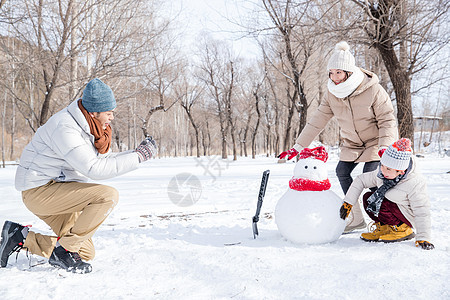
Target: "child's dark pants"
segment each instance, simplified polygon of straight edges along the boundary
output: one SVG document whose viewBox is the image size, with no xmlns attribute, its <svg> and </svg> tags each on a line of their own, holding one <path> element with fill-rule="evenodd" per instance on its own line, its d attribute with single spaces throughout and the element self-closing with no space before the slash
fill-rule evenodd
<svg viewBox="0 0 450 300">
<path fill-rule="evenodd" d="M 367 210 L 368 204 L 367 200 L 374 192 L 368 192 L 363 195 L 363 205 L 366 212 L 373 221 L 379 222 L 383 225 L 399 225 L 403 223 L 407 224 L 410 227 L 412 227 L 411 223 L 407 220 L 401 212 L 397 204 L 391 201 L 386 198 L 384 198 L 379 211 L 378 218 L 371 212 Z"/>
</svg>

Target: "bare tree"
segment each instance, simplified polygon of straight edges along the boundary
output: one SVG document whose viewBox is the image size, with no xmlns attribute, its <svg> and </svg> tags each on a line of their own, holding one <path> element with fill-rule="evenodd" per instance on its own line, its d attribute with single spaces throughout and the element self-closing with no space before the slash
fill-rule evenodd
<svg viewBox="0 0 450 300">
<path fill-rule="evenodd" d="M 256 138 L 258 131 L 260 123 L 261 117 L 261 113 L 259 107 L 260 97 L 259 93 L 260 91 L 261 83 L 256 83 L 256 85 L 252 93 L 254 98 L 255 108 L 257 116 L 256 119 L 256 123 L 252 132 L 251 138 L 252 152 L 252 159 L 255 159 L 256 155 Z"/>
<path fill-rule="evenodd" d="M 67 5 L 63 5 L 62 1 L 58 1 L 58 24 L 54 24 L 58 27 L 59 39 L 55 44 L 52 37 L 50 36 L 44 23 L 44 17 L 48 12 L 43 0 L 40 0 L 34 8 L 32 3 L 25 2 L 25 6 L 32 22 L 35 22 L 38 52 L 42 68 L 42 74 L 45 88 L 44 99 L 40 110 L 39 125 L 43 125 L 47 120 L 49 113 L 50 105 L 50 101 L 57 85 L 63 62 L 66 58 L 64 52 L 71 31 L 73 14 L 72 12 L 74 1 L 68 1 Z M 51 49 L 50 61 L 47 61 L 46 49 Z M 36 19 L 31 19 L 34 9 L 37 15 Z M 50 67 L 46 64 L 49 63 Z"/>
<path fill-rule="evenodd" d="M 437 53 L 448 43 L 448 38 L 442 38 L 442 32 L 438 32 L 437 29 L 449 10 L 450 2 L 444 0 L 430 1 L 411 1 L 389 0 L 369 1 L 351 0 L 362 9 L 366 17 L 362 19 L 362 27 L 367 35 L 369 44 L 379 51 L 387 70 L 394 89 L 397 102 L 397 106 L 400 136 L 413 140 L 414 136 L 413 117 L 411 101 L 411 83 L 413 75 L 425 68 L 430 58 Z"/>
<path fill-rule="evenodd" d="M 280 152 L 280 118 L 281 120 L 280 113 L 280 100 L 278 96 L 277 86 L 275 84 L 273 76 L 269 76 L 269 71 L 270 65 L 264 54 L 264 69 L 266 74 L 265 78 L 266 84 L 270 93 L 270 97 L 265 98 L 266 102 L 268 134 L 270 134 L 270 129 L 269 127 L 272 122 L 271 118 L 269 117 L 270 113 L 274 112 L 274 117 L 273 121 L 275 125 L 275 138 L 273 147 L 276 155 Z M 271 106 L 271 112 L 269 112 L 269 99 L 272 98 L 273 102 Z"/>
<path fill-rule="evenodd" d="M 271 106 L 271 101 L 269 101 L 269 96 L 268 98 L 267 92 L 265 96 L 263 99 L 265 104 L 264 107 L 264 112 L 266 127 L 267 134 L 266 137 L 266 148 L 267 146 L 266 156 L 269 157 L 273 151 L 274 146 L 272 143 L 272 127 L 274 123 L 275 116 L 274 115 L 274 110 Z"/>
<path fill-rule="evenodd" d="M 166 23 L 158 24 L 150 22 L 152 14 L 149 10 L 149 2 L 142 0 L 131 1 L 125 0 L 99 0 L 95 1 L 59 0 L 50 2 L 41 0 L 24 0 L 21 4 L 7 1 L 4 6 L 8 8 L 8 13 L 1 16 L 10 24 L 12 37 L 20 41 L 20 48 L 14 55 L 16 60 L 23 62 L 25 67 L 30 70 L 23 77 L 26 82 L 33 82 L 29 95 L 36 95 L 31 103 L 28 97 L 11 91 L 21 107 L 20 111 L 28 119 L 28 123 L 33 130 L 44 123 L 53 111 L 62 107 L 80 95 L 85 83 L 94 77 L 113 79 L 126 76 L 131 77 L 130 72 L 134 67 L 138 57 L 149 57 L 144 55 L 145 46 L 162 33 L 153 27 L 160 26 L 166 29 Z M 61 89 L 68 86 L 68 91 Z M 140 59 L 141 64 L 147 63 Z M 80 61 L 87 62 L 82 65 Z"/>
<path fill-rule="evenodd" d="M 250 127 L 250 126 L 252 119 L 252 114 L 253 108 L 251 105 L 247 114 L 247 119 L 245 122 L 245 126 L 241 131 L 242 135 L 241 142 L 241 148 L 243 153 L 240 154 L 246 157 L 248 156 L 247 145 L 247 138 Z"/>
<path fill-rule="evenodd" d="M 197 84 L 191 85 L 185 80 L 181 86 L 176 89 L 176 95 L 179 100 L 180 98 L 180 105 L 182 106 L 188 117 L 193 129 L 194 129 L 195 135 L 196 156 L 200 157 L 200 127 L 198 123 L 194 118 L 192 108 L 198 101 L 202 96 L 203 91 L 203 87 Z"/>
<path fill-rule="evenodd" d="M 261 46 L 261 56 L 255 60 L 236 59 L 230 44 L 204 36 L 196 56 L 182 54 L 178 45 L 181 36 L 174 36 L 174 23 L 158 16 L 159 0 L 60 0 L 50 1 L 36 0 L 8 1 L 0 0 L 0 25 L 6 36 L 0 36 L 0 91 L 0 108 L 2 119 L 2 148 L 5 160 L 24 145 L 4 145 L 26 138 L 52 114 L 80 96 L 85 84 L 94 77 L 100 77 L 112 87 L 118 104 L 114 128 L 115 147 L 134 148 L 142 135 L 153 135 L 161 147 L 161 153 L 178 155 L 193 154 L 196 148 L 197 156 L 221 153 L 226 159 L 229 151 L 236 160 L 240 148 L 244 156 L 251 147 L 253 157 L 262 152 L 277 154 L 291 145 L 293 137 L 304 128 L 308 112 L 327 95 L 325 61 L 332 43 L 344 39 L 355 43 L 355 57 L 380 76 L 380 83 L 396 98 L 401 135 L 410 137 L 412 116 L 411 99 L 416 91 L 425 90 L 437 80 L 448 78 L 445 72 L 433 72 L 433 79 L 416 76 L 431 65 L 448 41 L 448 1 L 345 0 L 262 0 L 257 2 L 258 20 L 251 19 L 254 34 Z M 336 139 L 337 131 L 330 126 L 318 137 L 326 144 L 330 135 Z M 191 64 L 197 67 L 195 75 L 201 84 L 192 79 L 193 74 L 184 70 Z"/>
<path fill-rule="evenodd" d="M 158 100 L 156 105 L 150 107 L 147 112 L 145 118 L 142 118 L 143 126 L 142 124 L 143 135 L 148 136 L 150 135 L 148 131 L 148 126 L 150 119 L 154 113 L 158 111 L 162 111 L 166 112 L 179 100 L 178 98 L 172 99 L 167 95 L 172 91 L 172 84 L 177 80 L 179 73 L 177 70 L 177 65 L 175 61 L 171 60 L 165 55 L 160 56 L 154 56 L 155 68 L 156 76 L 150 79 L 147 85 L 151 87 L 152 94 L 155 94 Z M 170 98 L 170 103 L 166 106 L 166 98 Z M 146 99 L 149 103 L 151 102 L 151 99 Z"/>
<path fill-rule="evenodd" d="M 5 157 L 5 144 L 6 146 L 5 137 L 6 118 L 6 109 L 7 97 L 7 93 L 5 89 L 4 93 L 4 97 L 3 106 L 1 110 L 2 121 L 1 126 L 2 124 L 2 132 L 1 136 L 2 144 L 1 150 L 2 154 L 2 167 L 5 168 L 5 162 L 6 158 Z"/>
<path fill-rule="evenodd" d="M 298 111 L 300 117 L 299 130 L 300 132 L 306 124 L 308 103 L 304 89 L 304 84 L 301 79 L 306 67 L 314 45 L 314 37 L 307 29 L 313 26 L 307 18 L 307 14 L 311 1 L 291 2 L 293 1 L 262 0 L 263 5 L 273 24 L 279 33 L 283 50 L 280 54 L 280 61 L 282 65 L 280 72 L 285 76 L 287 85 L 286 94 L 292 103 L 288 104 L 288 115 L 284 143 L 284 148 L 287 149 L 291 143 L 291 125 L 294 109 Z M 292 85 L 292 91 L 289 86 Z"/>
<path fill-rule="evenodd" d="M 203 155 L 206 156 L 208 155 L 210 147 L 211 147 L 211 137 L 209 125 L 209 120 L 206 116 L 205 125 L 202 129 L 202 138 L 201 136 L 203 151 Z"/>
<path fill-rule="evenodd" d="M 234 159 L 237 159 L 237 155 L 234 124 L 232 113 L 232 102 L 234 82 L 234 74 L 233 60 L 229 51 L 224 44 L 221 44 L 214 40 L 210 39 L 205 39 L 203 45 L 201 60 L 198 77 L 205 83 L 210 95 L 216 103 L 216 113 L 219 119 L 220 130 L 221 134 L 221 151 L 223 160 L 227 158 L 227 140 L 228 132 L 231 126 L 233 127 L 231 132 L 233 143 L 233 147 Z"/>
<path fill-rule="evenodd" d="M 248 157 L 248 137 L 250 129 L 252 124 L 254 113 L 253 96 L 251 88 L 251 80 L 252 76 L 246 76 L 246 80 L 239 85 L 240 91 L 240 97 L 242 101 L 242 105 L 239 109 L 240 113 L 239 115 L 242 123 L 243 124 L 240 130 L 239 136 L 240 138 L 241 156 Z M 252 74 L 250 68 L 247 72 L 248 75 Z"/>
<path fill-rule="evenodd" d="M 230 133 L 232 140 L 233 160 L 237 160 L 237 154 L 236 131 L 236 119 L 233 113 L 233 90 L 235 83 L 235 70 L 234 66 L 233 61 L 229 61 L 229 79 L 228 84 L 224 88 L 225 94 L 224 101 L 225 99 L 226 114 L 229 130 L 230 128 Z"/>
</svg>

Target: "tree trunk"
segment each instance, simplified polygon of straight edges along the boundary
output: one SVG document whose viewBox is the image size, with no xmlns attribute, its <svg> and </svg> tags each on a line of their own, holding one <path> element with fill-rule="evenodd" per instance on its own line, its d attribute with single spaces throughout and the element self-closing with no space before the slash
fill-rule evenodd
<svg viewBox="0 0 450 300">
<path fill-rule="evenodd" d="M 255 128 L 252 134 L 252 159 L 255 159 L 256 155 L 256 137 L 260 121 L 261 116 L 259 108 L 259 97 L 257 93 L 257 92 L 254 93 L 255 101 L 255 105 L 257 114 L 257 118 Z"/>
<path fill-rule="evenodd" d="M 248 157 L 247 144 L 247 139 L 248 133 L 250 126 L 251 119 L 252 115 L 250 111 L 244 132 L 243 141 L 244 147 L 243 145 L 244 151 L 244 156 L 247 157 Z"/>
<path fill-rule="evenodd" d="M 143 124 L 142 129 L 144 137 L 146 137 L 150 136 L 149 132 L 148 131 L 149 122 L 151 117 L 155 112 L 160 110 L 164 110 L 164 105 L 159 105 L 155 107 L 154 107 L 149 110 L 145 119 L 143 120 Z"/>
<path fill-rule="evenodd" d="M 14 146 L 15 140 L 14 142 L 15 137 L 16 117 L 16 103 L 14 98 L 12 96 L 12 112 L 11 121 L 12 119 L 11 126 L 11 139 L 10 156 L 10 160 L 13 160 L 14 158 Z"/>
<path fill-rule="evenodd" d="M 221 146 L 222 144 L 221 153 L 222 159 L 226 159 L 228 158 L 227 153 L 227 131 L 225 128 L 225 124 L 224 126 L 223 121 L 220 121 L 221 132 L 222 140 Z"/>
<path fill-rule="evenodd" d="M 193 128 L 195 133 L 196 151 L 196 155 L 199 159 L 200 155 L 200 150 L 199 135 L 199 131 L 198 127 L 195 122 L 192 115 L 190 108 L 189 109 L 186 103 L 186 105 L 182 104 L 181 105 L 184 109 Z"/>
<path fill-rule="evenodd" d="M 7 96 L 7 92 L 5 88 L 4 93 L 4 97 L 2 113 L 2 145 L 1 149 L 2 153 L 2 167 L 5 168 L 5 133 L 6 121 L 5 123 L 6 115 L 6 108 Z"/>
<path fill-rule="evenodd" d="M 237 146 L 235 132 L 235 127 L 233 123 L 230 123 L 230 132 L 232 140 L 233 150 L 233 160 L 236 161 L 237 159 Z"/>
<path fill-rule="evenodd" d="M 307 111 L 307 103 L 306 96 L 304 93 L 303 87 L 300 81 L 300 72 L 298 68 L 292 51 L 290 37 L 289 33 L 285 31 L 282 31 L 285 40 L 286 54 L 291 67 L 291 71 L 293 75 L 293 84 L 295 89 L 294 93 L 291 98 L 293 108 L 296 107 L 297 101 L 301 102 L 297 110 L 300 114 L 299 131 L 300 133 L 306 125 Z M 306 59 L 305 64 L 306 66 Z"/>
<path fill-rule="evenodd" d="M 210 134 L 209 131 L 209 123 L 206 119 L 205 125 L 207 125 L 203 128 L 202 133 L 202 138 L 203 152 L 204 156 L 207 156 L 209 153 L 209 148 L 211 140 Z"/>
<path fill-rule="evenodd" d="M 230 134 L 232 139 L 233 155 L 233 160 L 236 161 L 237 159 L 237 149 L 235 132 L 236 130 L 235 122 L 233 122 L 232 102 L 234 83 L 234 69 L 233 62 L 230 62 L 230 81 L 228 86 L 227 86 L 225 102 L 226 111 L 225 111 L 227 119 L 228 125 L 226 126 L 230 128 Z"/>
<path fill-rule="evenodd" d="M 397 115 L 399 124 L 399 133 L 400 137 L 409 139 L 413 142 L 414 138 L 414 134 L 413 117 L 411 99 L 411 81 L 408 73 L 401 66 L 392 44 L 393 43 L 386 42 L 383 44 L 378 43 L 374 45 L 379 51 L 383 60 L 390 77 L 395 92 L 397 103 Z"/>
<path fill-rule="evenodd" d="M 319 79 L 318 82 L 317 81 L 318 87 L 318 104 L 319 106 L 324 96 L 323 85 L 321 80 Z M 318 138 L 321 143 L 324 144 L 325 142 L 325 130 L 322 130 L 319 134 Z M 317 75 L 319 77 L 317 78 L 321 78 L 321 74 L 319 71 Z"/>
<path fill-rule="evenodd" d="M 75 87 L 77 82 L 78 64 L 78 56 L 75 49 L 78 37 L 78 29 L 76 24 L 78 24 L 77 15 L 78 14 L 77 9 L 77 4 L 75 0 L 74 2 L 72 12 L 72 18 L 75 25 L 71 28 L 70 45 L 70 76 L 69 93 L 69 97 L 72 102 L 75 98 Z"/>
<path fill-rule="evenodd" d="M 278 100 L 276 96 L 274 94 L 275 98 L 274 100 L 275 104 L 275 141 L 274 148 L 275 156 L 277 156 L 280 152 L 280 113 L 278 104 Z"/>
<path fill-rule="evenodd" d="M 32 81 L 34 70 L 31 71 L 31 76 L 28 83 L 30 92 L 30 109 L 29 124 L 34 133 L 35 131 L 34 126 L 35 122 L 34 111 L 35 106 L 34 103 L 35 102 L 34 95 L 34 86 L 35 86 Z"/>
<path fill-rule="evenodd" d="M 289 100 L 288 113 L 286 121 L 286 129 L 285 134 L 283 147 L 284 151 L 290 149 L 291 145 L 291 132 L 292 120 L 294 112 L 294 105 L 291 100 L 290 102 Z M 289 93 L 288 91 L 288 95 L 289 97 Z"/>
</svg>

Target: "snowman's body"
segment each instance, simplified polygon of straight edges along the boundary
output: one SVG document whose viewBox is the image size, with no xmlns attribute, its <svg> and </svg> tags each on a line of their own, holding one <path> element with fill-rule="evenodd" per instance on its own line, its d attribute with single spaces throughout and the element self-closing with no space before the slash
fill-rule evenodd
<svg viewBox="0 0 450 300">
<path fill-rule="evenodd" d="M 343 200 L 332 191 L 328 190 L 329 186 L 325 162 L 319 159 L 313 158 L 305 158 L 298 161 L 294 170 L 294 176 L 291 180 L 289 190 L 281 197 L 276 206 L 275 213 L 275 220 L 279 230 L 284 237 L 292 242 L 299 243 L 317 244 L 331 242 L 337 240 L 342 233 L 345 227 L 345 221 L 340 218 L 339 210 Z"/>
</svg>

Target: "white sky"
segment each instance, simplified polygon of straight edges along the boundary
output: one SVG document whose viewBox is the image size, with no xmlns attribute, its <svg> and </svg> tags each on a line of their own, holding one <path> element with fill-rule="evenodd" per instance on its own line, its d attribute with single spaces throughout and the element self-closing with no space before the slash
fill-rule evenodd
<svg viewBox="0 0 450 300">
<path fill-rule="evenodd" d="M 208 33 L 212 35 L 215 39 L 228 41 L 232 43 L 236 55 L 244 57 L 253 57 L 259 52 L 258 47 L 250 37 L 245 37 L 245 28 L 236 24 L 244 24 L 249 21 L 249 17 L 254 1 L 232 0 L 177 0 L 172 3 L 172 10 L 174 13 L 179 12 L 179 16 L 176 21 L 177 24 L 184 33 L 185 39 L 184 43 L 188 46 L 192 47 L 199 38 L 201 34 Z"/>
</svg>

